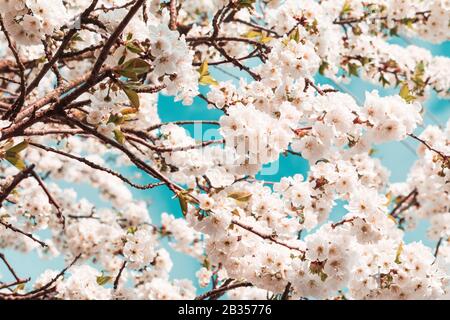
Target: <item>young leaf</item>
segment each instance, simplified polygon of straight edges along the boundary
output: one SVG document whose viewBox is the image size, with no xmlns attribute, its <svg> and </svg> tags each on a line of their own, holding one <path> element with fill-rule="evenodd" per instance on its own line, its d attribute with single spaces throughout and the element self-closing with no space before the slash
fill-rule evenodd
<svg viewBox="0 0 450 320">
<path fill-rule="evenodd" d="M 122 55 L 118 62 L 118 65 L 122 65 L 124 62 L 126 58 L 126 55 Z"/>
<path fill-rule="evenodd" d="M 412 79 L 417 89 L 421 89 L 424 87 L 425 83 L 423 77 L 424 77 L 425 69 L 425 65 L 423 61 L 420 61 L 415 67 L 415 69 L 414 74 Z"/>
<path fill-rule="evenodd" d="M 133 226 L 132 226 L 128 228 L 127 231 L 128 234 L 135 234 L 137 230 L 137 227 Z"/>
<path fill-rule="evenodd" d="M 290 39 L 295 41 L 297 43 L 301 42 L 300 41 L 300 35 L 299 30 L 297 27 L 290 35 L 289 37 Z"/>
<path fill-rule="evenodd" d="M 124 121 L 123 117 L 117 114 L 111 114 L 108 119 L 107 123 L 113 123 L 117 125 L 119 125 L 123 123 Z"/>
<path fill-rule="evenodd" d="M 115 129 L 114 132 L 114 136 L 116 141 L 117 141 L 121 144 L 123 144 L 125 141 L 125 137 L 121 130 L 119 129 Z"/>
<path fill-rule="evenodd" d="M 101 275 L 103 276 L 98 276 L 96 279 L 97 284 L 101 286 L 105 285 L 106 284 L 112 280 L 112 277 L 108 276 Z"/>
<path fill-rule="evenodd" d="M 124 108 L 120 110 L 120 113 L 125 116 L 126 115 L 134 114 L 138 112 L 139 111 L 135 108 L 127 107 L 128 108 Z"/>
<path fill-rule="evenodd" d="M 329 66 L 328 62 L 324 61 L 323 61 L 320 66 L 319 68 L 319 72 L 321 75 L 325 75 L 324 74 L 326 70 Z"/>
<path fill-rule="evenodd" d="M 13 165 L 20 170 L 24 170 L 26 167 L 25 163 L 16 152 L 16 154 L 10 154 L 6 153 L 5 158 L 5 159 Z"/>
<path fill-rule="evenodd" d="M 143 52 L 142 48 L 135 44 L 136 43 L 130 42 L 126 44 L 126 47 L 130 52 L 138 54 L 138 53 L 142 53 Z"/>
<path fill-rule="evenodd" d="M 117 69 L 116 68 L 116 72 L 125 77 L 133 79 L 137 79 L 138 76 L 143 74 L 149 72 L 150 68 L 150 66 L 147 62 L 140 58 L 135 58 L 129 60 L 125 62 Z"/>
<path fill-rule="evenodd" d="M 351 63 L 349 63 L 348 66 L 348 72 L 349 74 L 357 77 L 359 76 L 358 69 L 359 69 L 358 65 Z"/>
<path fill-rule="evenodd" d="M 199 69 L 199 71 L 200 77 L 204 76 L 209 75 L 208 68 L 208 64 L 207 60 L 204 60 Z"/>
<path fill-rule="evenodd" d="M 132 107 L 139 109 L 140 105 L 140 101 L 138 93 L 131 89 L 126 87 L 123 87 L 123 90 L 127 96 L 130 101 Z"/>
<path fill-rule="evenodd" d="M 398 36 L 398 26 L 395 26 L 395 27 L 389 30 L 389 35 L 392 36 Z"/>
<path fill-rule="evenodd" d="M 24 170 L 26 167 L 25 163 L 18 154 L 29 146 L 27 141 L 22 141 L 22 142 L 6 150 L 4 157 L 5 159 L 20 170 Z"/>
<path fill-rule="evenodd" d="M 415 100 L 415 98 L 411 93 L 407 83 L 404 83 L 402 86 L 399 94 L 405 101 L 409 103 Z"/>
<path fill-rule="evenodd" d="M 245 8 L 252 9 L 254 4 L 257 1 L 255 0 L 239 0 L 238 5 L 238 6 L 240 9 Z"/>
<path fill-rule="evenodd" d="M 199 80 L 199 84 L 204 85 L 218 85 L 218 82 L 214 79 L 213 79 L 208 70 L 208 63 L 206 59 L 201 65 L 198 71 L 200 75 Z"/>
<path fill-rule="evenodd" d="M 187 215 L 188 207 L 188 203 L 186 198 L 184 194 L 179 192 L 178 197 L 183 216 L 185 216 Z"/>
<path fill-rule="evenodd" d="M 242 35 L 242 37 L 251 39 L 253 38 L 257 38 L 262 36 L 262 32 L 254 30 L 251 30 L 246 33 Z"/>
<path fill-rule="evenodd" d="M 260 38 L 259 42 L 264 44 L 269 42 L 273 40 L 273 38 L 272 37 L 264 36 Z"/>
<path fill-rule="evenodd" d="M 230 198 L 232 198 L 239 202 L 248 202 L 252 196 L 252 194 L 248 192 L 241 191 L 238 191 L 228 194 L 229 199 Z"/>
<path fill-rule="evenodd" d="M 204 85 L 218 85 L 218 82 L 209 75 L 205 75 L 207 76 L 202 76 L 199 80 L 199 84 Z"/>
<path fill-rule="evenodd" d="M 130 60 L 129 60 L 123 64 L 123 68 L 128 69 L 134 72 L 139 75 L 142 74 L 146 73 L 150 70 L 150 66 L 147 62 L 140 58 L 135 58 Z"/>
<path fill-rule="evenodd" d="M 120 75 L 130 79 L 137 80 L 137 74 L 129 70 L 125 69 L 121 69 L 117 70 L 117 74 L 118 72 Z"/>
<path fill-rule="evenodd" d="M 350 13 L 352 10 L 351 6 L 350 1 L 345 1 L 344 5 L 343 6 L 341 11 L 341 15 L 344 15 Z"/>
<path fill-rule="evenodd" d="M 71 41 L 75 42 L 79 41 L 83 41 L 83 40 L 79 33 L 76 33 L 72 36 Z"/>
<path fill-rule="evenodd" d="M 406 99 L 409 95 L 410 93 L 408 85 L 405 83 L 404 83 L 401 88 L 399 95 L 406 100 Z"/>
<path fill-rule="evenodd" d="M 400 257 L 403 251 L 403 243 L 401 242 L 398 247 L 397 250 L 396 254 L 395 263 L 400 264 L 401 264 L 401 262 Z"/>
<path fill-rule="evenodd" d="M 26 149 L 28 146 L 29 145 L 27 141 L 23 140 L 25 141 L 23 141 L 12 147 L 5 152 L 9 153 L 7 152 L 14 153 L 18 153 Z"/>
</svg>

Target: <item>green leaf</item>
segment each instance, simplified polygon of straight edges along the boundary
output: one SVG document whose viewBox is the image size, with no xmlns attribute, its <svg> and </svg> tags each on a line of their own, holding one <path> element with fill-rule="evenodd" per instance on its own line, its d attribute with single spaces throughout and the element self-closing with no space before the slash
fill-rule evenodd
<svg viewBox="0 0 450 320">
<path fill-rule="evenodd" d="M 137 113 L 138 111 L 138 109 L 130 107 L 126 107 L 128 108 L 124 108 L 120 110 L 120 113 L 124 116 Z M 123 119 L 125 119 L 125 117 L 120 117 Z M 121 121 L 122 123 L 124 122 L 122 121 Z"/>
<path fill-rule="evenodd" d="M 425 83 L 423 79 L 425 72 L 425 65 L 423 61 L 420 61 L 420 62 L 416 64 L 414 74 L 412 79 L 415 85 L 417 90 L 420 91 L 425 85 Z"/>
<path fill-rule="evenodd" d="M 401 264 L 401 262 L 400 257 L 403 251 L 403 243 L 401 242 L 398 247 L 397 249 L 395 261 L 396 264 Z"/>
<path fill-rule="evenodd" d="M 246 8 L 250 9 L 253 8 L 254 3 L 255 5 L 256 0 L 239 0 L 238 7 L 241 8 Z"/>
<path fill-rule="evenodd" d="M 120 75 L 130 79 L 137 80 L 138 76 L 136 73 L 129 70 L 123 69 L 121 69 L 116 71 L 118 72 L 116 73 L 120 74 Z"/>
<path fill-rule="evenodd" d="M 346 1 L 343 6 L 341 10 L 341 15 L 344 15 L 350 13 L 352 10 L 351 6 L 350 1 Z"/>
<path fill-rule="evenodd" d="M 145 73 L 146 73 L 150 70 L 150 66 L 147 62 L 140 58 L 133 58 L 135 59 L 128 60 L 128 61 L 124 63 L 123 67 L 131 70 L 139 75 Z"/>
<path fill-rule="evenodd" d="M 399 94 L 405 101 L 409 103 L 415 100 L 415 98 L 411 93 L 407 83 L 404 83 L 402 86 Z"/>
<path fill-rule="evenodd" d="M 121 144 L 123 144 L 125 141 L 125 137 L 121 130 L 119 129 L 115 129 L 114 132 L 114 136 L 116 141 L 117 141 Z"/>
<path fill-rule="evenodd" d="M 187 215 L 188 207 L 188 202 L 184 194 L 185 193 L 180 192 L 178 195 L 178 197 L 183 216 L 185 216 Z"/>
<path fill-rule="evenodd" d="M 311 34 L 318 34 L 319 32 L 318 27 L 318 23 L 317 19 L 314 19 L 312 23 L 308 23 L 305 27 L 306 30 Z"/>
<path fill-rule="evenodd" d="M 273 38 L 268 36 L 264 36 L 260 38 L 259 42 L 264 44 L 269 42 L 273 40 Z"/>
<path fill-rule="evenodd" d="M 398 36 L 398 26 L 395 26 L 395 27 L 389 30 L 389 35 L 392 36 Z"/>
<path fill-rule="evenodd" d="M 25 163 L 20 157 L 18 154 L 10 154 L 6 153 L 5 158 L 5 159 L 13 165 L 20 170 L 24 170 L 26 167 Z"/>
<path fill-rule="evenodd" d="M 218 82 L 214 79 L 213 79 L 208 70 L 208 63 L 206 59 L 201 65 L 198 71 L 200 75 L 199 80 L 199 84 L 204 85 L 218 85 Z"/>
<path fill-rule="evenodd" d="M 19 154 L 21 151 L 25 150 L 28 146 L 29 145 L 27 141 L 22 141 L 22 142 L 6 150 L 5 155 L 4 153 L 4 158 L 9 162 L 20 170 L 24 170 L 26 167 L 25 163 L 21 158 Z"/>
<path fill-rule="evenodd" d="M 251 39 L 255 39 L 261 43 L 265 43 L 269 42 L 274 39 L 273 38 L 269 36 L 264 32 L 259 31 L 255 30 L 251 30 L 241 36 L 244 38 Z"/>
<path fill-rule="evenodd" d="M 364 66 L 371 62 L 373 60 L 370 58 L 366 57 L 362 57 L 361 60 L 360 59 L 362 65 Z"/>
<path fill-rule="evenodd" d="M 98 276 L 96 279 L 97 284 L 101 286 L 105 285 L 106 284 L 112 280 L 112 277 L 108 276 L 101 275 L 103 276 Z"/>
<path fill-rule="evenodd" d="M 407 84 L 405 82 L 401 88 L 399 95 L 404 99 L 406 100 L 406 99 L 410 94 L 409 88 Z"/>
<path fill-rule="evenodd" d="M 136 43 L 130 42 L 126 44 L 126 47 L 130 52 L 138 54 L 138 53 L 142 53 L 143 52 L 142 48 L 135 44 Z"/>
<path fill-rule="evenodd" d="M 126 55 L 125 55 L 121 56 L 121 57 L 118 62 L 118 65 L 122 65 L 124 62 L 126 58 Z"/>
<path fill-rule="evenodd" d="M 210 262 L 208 258 L 205 258 L 202 265 L 204 265 L 202 266 L 209 270 L 211 266 Z"/>
<path fill-rule="evenodd" d="M 24 140 L 24 141 L 21 142 L 7 150 L 6 152 L 15 153 L 19 153 L 24 150 L 29 146 L 28 142 Z"/>
<path fill-rule="evenodd" d="M 262 33 L 261 31 L 251 30 L 246 33 L 242 35 L 242 37 L 250 39 L 255 38 L 262 37 Z"/>
<path fill-rule="evenodd" d="M 117 69 L 116 70 L 117 73 L 128 78 L 135 79 L 140 75 L 144 74 L 148 72 L 149 72 L 151 66 L 147 62 L 140 58 L 135 58 L 129 60 L 125 62 Z"/>
<path fill-rule="evenodd" d="M 132 226 L 127 229 L 127 233 L 131 234 L 135 234 L 137 230 L 137 227 L 133 226 Z"/>
<path fill-rule="evenodd" d="M 107 122 L 108 123 L 113 123 L 117 125 L 121 125 L 124 121 L 125 120 L 123 116 L 116 114 L 111 114 Z"/>
<path fill-rule="evenodd" d="M 207 60 L 204 60 L 199 69 L 200 78 L 202 76 L 209 75 L 208 67 L 208 63 Z"/>
<path fill-rule="evenodd" d="M 139 109 L 140 105 L 140 101 L 138 93 L 131 89 L 127 87 L 124 87 L 122 88 L 125 93 L 130 101 L 132 107 Z"/>
<path fill-rule="evenodd" d="M 422 77 L 424 74 L 425 70 L 425 66 L 424 61 L 420 61 L 419 64 L 418 62 L 415 68 L 415 75 Z"/>
<path fill-rule="evenodd" d="M 326 70 L 329 66 L 329 63 L 325 61 L 323 61 L 320 66 L 319 68 L 319 72 L 321 75 L 325 75 L 324 74 Z"/>
<path fill-rule="evenodd" d="M 207 76 L 202 76 L 199 80 L 199 84 L 204 85 L 218 85 L 218 82 L 209 75 L 205 75 Z"/>
<path fill-rule="evenodd" d="M 292 40 L 293 40 L 297 43 L 301 42 L 300 41 L 300 36 L 299 29 L 297 28 L 291 33 L 289 38 Z"/>
<path fill-rule="evenodd" d="M 83 40 L 79 33 L 76 33 L 72 36 L 71 41 L 77 42 L 78 41 L 83 41 Z"/>
<path fill-rule="evenodd" d="M 354 76 L 359 77 L 359 73 L 358 72 L 359 66 L 355 64 L 351 63 L 349 63 L 348 66 L 348 71 L 349 75 L 353 75 Z"/>
<path fill-rule="evenodd" d="M 403 18 L 401 21 L 406 27 L 411 28 L 412 28 L 415 21 L 413 18 Z"/>
<path fill-rule="evenodd" d="M 252 193 L 243 191 L 238 191 L 230 193 L 229 192 L 228 197 L 231 198 L 232 198 L 239 202 L 248 202 L 252 196 Z"/>
</svg>

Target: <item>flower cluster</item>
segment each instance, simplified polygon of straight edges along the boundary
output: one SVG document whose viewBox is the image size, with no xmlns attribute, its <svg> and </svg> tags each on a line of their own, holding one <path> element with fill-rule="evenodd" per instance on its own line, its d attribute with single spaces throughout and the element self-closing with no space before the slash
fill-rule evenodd
<svg viewBox="0 0 450 320">
<path fill-rule="evenodd" d="M 51 35 L 56 31 L 69 22 L 69 18 L 67 10 L 62 1 L 58 0 L 51 3 L 35 0 L 24 0 L 14 1 L 2 0 L 0 3 L 0 10 L 5 20 L 5 26 L 17 42 L 24 45 L 35 45 L 40 44 L 45 37 Z"/>
<path fill-rule="evenodd" d="M 169 17 L 166 13 L 158 23 L 150 27 L 148 36 L 150 40 L 150 53 L 155 57 L 152 78 L 156 80 L 161 77 L 164 77 L 163 83 L 166 87 L 167 94 L 176 96 L 176 100 L 182 100 L 184 104 L 191 105 L 195 96 L 198 95 L 198 74 L 192 66 L 193 52 L 189 49 L 183 36 L 180 37 L 179 32 L 168 29 L 168 21 Z"/>
<path fill-rule="evenodd" d="M 155 253 L 153 249 L 155 241 L 151 236 L 152 234 L 149 230 L 141 229 L 137 231 L 129 233 L 126 237 L 125 244 L 123 249 L 123 253 L 131 268 L 137 269 L 142 268 L 150 264 L 153 260 L 155 256 Z"/>
</svg>

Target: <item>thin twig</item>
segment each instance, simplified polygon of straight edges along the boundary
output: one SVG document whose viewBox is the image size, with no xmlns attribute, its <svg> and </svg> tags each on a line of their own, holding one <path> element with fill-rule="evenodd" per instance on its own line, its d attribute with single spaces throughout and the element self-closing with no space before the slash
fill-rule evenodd
<svg viewBox="0 0 450 320">
<path fill-rule="evenodd" d="M 125 269 L 127 262 L 128 261 L 124 261 L 119 271 L 117 276 L 116 277 L 113 285 L 113 289 L 116 290 L 117 290 L 121 275 L 122 275 L 124 269 Z"/>
<path fill-rule="evenodd" d="M 123 175 L 108 168 L 101 166 L 82 157 L 76 156 L 72 154 L 59 150 L 46 146 L 31 142 L 29 142 L 30 145 L 41 149 L 50 152 L 61 155 L 68 158 L 78 161 L 94 169 L 102 171 L 117 177 L 126 183 L 135 188 L 144 190 L 153 188 L 159 186 L 166 184 L 162 182 L 151 183 L 146 185 L 142 185 L 136 184 L 131 181 Z"/>
<path fill-rule="evenodd" d="M 244 287 L 249 287 L 253 286 L 252 283 L 248 282 L 238 282 L 240 283 L 229 284 L 231 285 L 222 286 L 216 289 L 211 290 L 203 294 L 196 297 L 195 300 L 204 300 L 212 296 L 226 292 L 237 288 Z"/>
<path fill-rule="evenodd" d="M 31 174 L 35 179 L 38 183 L 44 192 L 46 194 L 50 204 L 54 206 L 57 212 L 57 217 L 60 221 L 62 224 L 64 229 L 65 223 L 65 219 L 62 213 L 61 208 L 57 201 L 54 198 L 44 183 L 39 175 L 33 170 L 32 169 Z"/>
</svg>

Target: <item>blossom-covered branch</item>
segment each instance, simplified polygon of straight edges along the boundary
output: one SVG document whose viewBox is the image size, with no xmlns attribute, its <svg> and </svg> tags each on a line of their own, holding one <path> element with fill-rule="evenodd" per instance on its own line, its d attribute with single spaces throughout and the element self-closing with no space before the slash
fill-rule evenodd
<svg viewBox="0 0 450 320">
<path fill-rule="evenodd" d="M 416 38 L 436 43 L 449 40 L 449 10 L 442 1 L 388 1 L 369 3 L 353 0 L 297 0 L 275 1 L 245 0 L 192 0 L 176 1 L 114 0 L 70 1 L 0 0 L 0 248 L 27 253 L 37 251 L 40 257 L 61 256 L 69 263 L 62 271 L 47 269 L 36 279 L 20 278 L 2 252 L 0 258 L 10 277 L 0 283 L 0 299 L 218 299 L 224 296 L 239 299 L 331 299 L 344 297 L 352 299 L 435 299 L 449 296 L 450 227 L 450 126 L 422 126 L 428 111 L 424 105 L 433 91 L 441 98 L 449 98 L 449 57 L 434 56 L 427 50 L 413 45 L 401 46 L 390 41 L 393 37 Z M 404 183 L 390 183 L 388 170 L 374 154 L 376 145 L 403 142 L 411 137 L 417 145 L 416 159 Z M 207 291 L 201 294 L 191 279 L 171 279 L 172 249 L 196 259 L 198 285 Z M 387 96 L 375 90 L 365 93 L 364 102 L 343 91 L 341 85 L 357 78 L 394 90 Z M 167 188 L 180 207 L 177 213 L 154 212 L 151 188 Z M 297 167 L 283 168 L 292 175 L 262 179 L 265 174 L 277 172 L 280 157 L 309 162 L 309 171 L 299 175 Z M 436 246 L 406 241 L 408 232 L 423 218 L 429 221 L 428 236 Z M 84 199 L 78 186 L 88 185 L 99 201 Z M 185 118 L 181 108 L 203 112 L 200 119 Z M 161 121 L 160 110 L 170 111 L 171 121 Z M 319 83 L 318 74 L 328 79 L 333 86 Z M 334 220 L 339 203 L 345 212 Z M 177 104 L 158 98 L 170 95 Z M 131 191 L 138 188 L 145 201 Z"/>
</svg>

